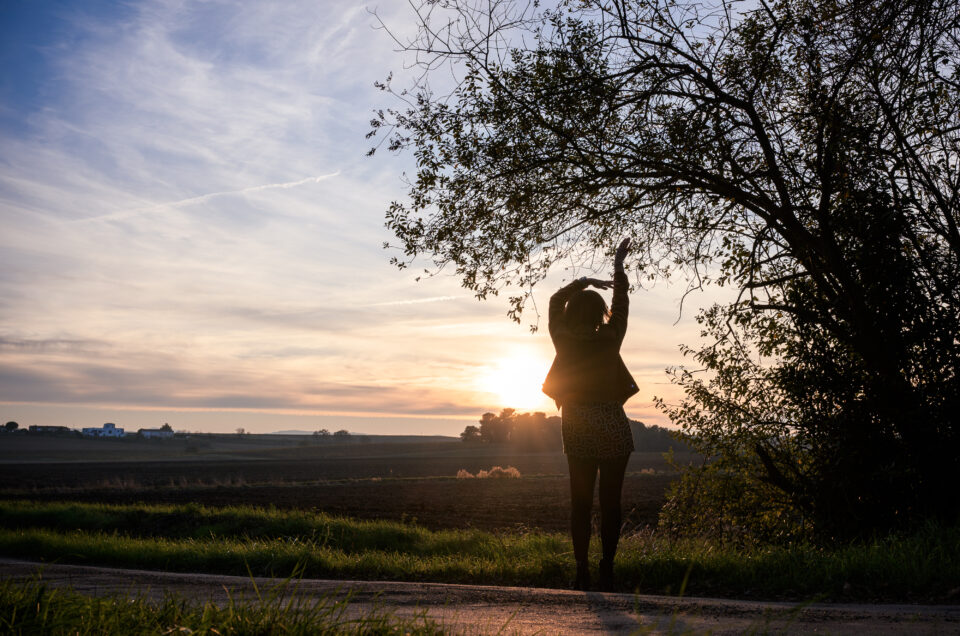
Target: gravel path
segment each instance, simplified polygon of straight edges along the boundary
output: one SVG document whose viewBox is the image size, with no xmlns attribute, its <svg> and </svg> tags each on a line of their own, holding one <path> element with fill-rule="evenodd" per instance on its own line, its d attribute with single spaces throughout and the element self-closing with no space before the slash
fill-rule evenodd
<svg viewBox="0 0 960 636">
<path fill-rule="evenodd" d="M 359 614 L 382 608 L 405 616 L 424 612 L 460 632 L 474 634 L 506 633 L 531 634 L 662 634 L 701 633 L 722 634 L 765 633 L 806 634 L 960 634 L 960 606 L 817 604 L 802 606 L 798 604 L 605 593 L 589 593 L 550 589 L 396 582 L 304 580 L 293 583 L 297 594 L 306 598 L 328 595 L 339 597 L 351 593 L 351 611 Z M 226 602 L 229 594 L 234 598 L 250 598 L 255 596 L 252 579 L 232 576 L 192 574 L 39 563 L 0 558 L 0 579 L 30 579 L 42 568 L 42 579 L 50 585 L 70 587 L 82 593 L 102 595 L 115 594 L 161 599 L 167 592 L 200 601 Z M 254 579 L 261 591 L 283 583 L 276 579 Z"/>
</svg>

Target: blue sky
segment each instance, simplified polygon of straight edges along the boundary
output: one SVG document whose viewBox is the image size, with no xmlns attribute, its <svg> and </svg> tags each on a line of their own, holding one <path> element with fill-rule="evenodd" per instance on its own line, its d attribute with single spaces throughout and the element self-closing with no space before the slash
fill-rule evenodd
<svg viewBox="0 0 960 636">
<path fill-rule="evenodd" d="M 402 172 L 411 170 L 410 157 L 366 156 L 368 121 L 374 108 L 390 105 L 372 83 L 393 71 L 402 77 L 405 64 L 366 6 L 349 1 L 257 2 L 174 0 L 56 2 L 7 0 L 0 7 L 0 340 L 0 417 L 26 424 L 98 425 L 107 420 L 132 428 L 168 422 L 177 429 L 221 431 L 337 428 L 380 433 L 456 433 L 485 411 L 505 406 L 549 410 L 551 404 L 536 392 L 553 353 L 544 329 L 536 335 L 506 319 L 506 301 L 477 302 L 449 276 L 415 282 L 413 273 L 390 267 L 382 215 L 390 201 L 403 196 Z M 624 358 L 643 386 L 627 412 L 650 423 L 666 423 L 651 405 L 652 395 L 676 396 L 662 369 L 681 362 L 676 345 L 696 340 L 691 310 L 675 327 L 680 289 L 661 288 L 636 294 Z M 413 25 L 406 2 L 377 5 L 377 12 L 400 34 Z M 544 308 L 552 288 L 574 272 L 558 272 L 536 294 L 537 305 Z"/>
</svg>

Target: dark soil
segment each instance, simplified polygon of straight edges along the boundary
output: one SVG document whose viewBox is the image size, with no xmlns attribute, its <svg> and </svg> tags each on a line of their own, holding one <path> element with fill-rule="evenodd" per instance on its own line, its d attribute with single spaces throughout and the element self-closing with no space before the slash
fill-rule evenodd
<svg viewBox="0 0 960 636">
<path fill-rule="evenodd" d="M 564 532 L 568 527 L 569 495 L 566 477 L 537 477 L 517 479 L 394 479 L 308 485 L 275 485 L 131 488 L 92 488 L 67 492 L 50 489 L 28 493 L 0 493 L 0 498 L 107 503 L 132 503 L 139 502 L 174 504 L 197 503 L 213 507 L 239 505 L 311 510 L 362 519 L 383 519 L 411 521 L 432 529 L 473 527 L 488 530 L 525 528 Z M 638 475 L 626 477 L 623 494 L 624 522 L 627 530 L 656 524 L 666 488 L 672 477 L 667 475 Z"/>
<path fill-rule="evenodd" d="M 323 457 L 256 460 L 190 460 L 143 462 L 85 462 L 0 465 L 0 482 L 7 485 L 0 498 L 115 503 L 197 503 L 210 506 L 245 505 L 310 510 L 363 519 L 411 520 L 432 529 L 474 527 L 486 530 L 525 528 L 564 532 L 568 529 L 569 498 L 565 458 L 561 453 L 500 453 L 479 451 L 470 455 L 404 456 L 398 453 L 376 457 Z M 667 486 L 675 476 L 658 453 L 635 453 L 630 463 L 623 493 L 625 530 L 656 524 Z M 497 465 L 518 467 L 522 479 L 456 479 L 456 472 L 461 469 L 474 473 Z"/>
</svg>

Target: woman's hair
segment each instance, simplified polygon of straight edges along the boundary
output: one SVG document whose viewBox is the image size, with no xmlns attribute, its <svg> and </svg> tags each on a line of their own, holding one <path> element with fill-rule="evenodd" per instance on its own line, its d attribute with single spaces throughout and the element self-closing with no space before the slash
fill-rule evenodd
<svg viewBox="0 0 960 636">
<path fill-rule="evenodd" d="M 570 297 L 565 306 L 564 315 L 566 326 L 575 331 L 594 331 L 609 318 L 609 312 L 605 301 L 601 295 L 593 290 L 581 290 Z"/>
</svg>

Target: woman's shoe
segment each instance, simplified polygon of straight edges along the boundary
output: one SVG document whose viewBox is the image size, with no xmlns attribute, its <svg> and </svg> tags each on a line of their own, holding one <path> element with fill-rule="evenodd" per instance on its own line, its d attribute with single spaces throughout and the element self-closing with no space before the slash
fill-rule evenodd
<svg viewBox="0 0 960 636">
<path fill-rule="evenodd" d="M 613 560 L 601 559 L 599 566 L 599 586 L 601 591 L 608 592 L 613 591 L 614 587 Z"/>
</svg>

